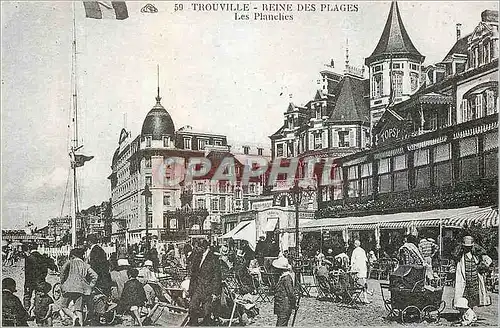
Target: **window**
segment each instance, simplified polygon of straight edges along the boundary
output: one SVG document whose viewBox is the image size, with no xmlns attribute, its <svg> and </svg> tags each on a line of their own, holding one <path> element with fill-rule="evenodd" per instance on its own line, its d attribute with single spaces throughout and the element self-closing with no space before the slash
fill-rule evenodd
<svg viewBox="0 0 500 328">
<path fill-rule="evenodd" d="M 185 138 L 183 139 L 184 149 L 189 149 L 193 148 L 191 146 L 191 138 Z"/>
<path fill-rule="evenodd" d="M 478 94 L 476 95 L 475 104 L 476 109 L 475 112 L 476 118 L 480 118 L 484 116 L 483 114 L 484 110 L 483 107 L 483 94 Z"/>
<path fill-rule="evenodd" d="M 402 96 L 403 92 L 403 72 L 396 71 L 392 73 L 392 77 L 393 91 L 395 97 L 399 97 Z"/>
<path fill-rule="evenodd" d="M 215 140 L 214 143 L 215 146 L 221 146 L 222 145 L 222 141 L 220 140 Z"/>
<path fill-rule="evenodd" d="M 277 144 L 276 147 L 276 156 L 279 157 L 283 157 L 284 149 L 283 144 Z"/>
<path fill-rule="evenodd" d="M 204 191 L 204 184 L 202 181 L 201 183 L 197 183 L 196 186 L 196 190 L 197 192 L 201 192 Z"/>
<path fill-rule="evenodd" d="M 322 147 L 322 133 L 320 132 L 318 132 L 314 134 L 314 149 L 321 149 Z"/>
<path fill-rule="evenodd" d="M 382 65 L 378 65 L 373 67 L 373 72 L 377 72 L 382 71 L 383 67 Z"/>
<path fill-rule="evenodd" d="M 219 184 L 219 192 L 222 193 L 227 193 L 227 183 L 224 181 L 220 181 Z"/>
<path fill-rule="evenodd" d="M 392 66 L 393 69 L 400 69 L 404 67 L 402 63 L 393 63 Z"/>
<path fill-rule="evenodd" d="M 415 70 L 418 71 L 419 69 L 419 65 L 411 63 L 410 64 L 410 68 L 411 70 Z"/>
<path fill-rule="evenodd" d="M 338 146 L 341 147 L 348 147 L 350 146 L 349 141 L 349 131 L 338 131 L 338 138 L 339 142 Z"/>
<path fill-rule="evenodd" d="M 436 146 L 433 150 L 434 163 L 437 163 L 450 160 L 451 158 L 451 151 L 450 144 L 441 144 Z"/>
<path fill-rule="evenodd" d="M 319 105 L 315 105 L 315 113 L 316 119 L 321 119 L 321 106 Z"/>
<path fill-rule="evenodd" d="M 198 200 L 197 198 L 196 205 L 198 209 L 202 209 L 205 208 L 205 200 L 201 198 L 199 198 Z"/>
<path fill-rule="evenodd" d="M 145 177 L 145 184 L 149 186 L 153 185 L 152 184 L 152 177 L 148 175 L 148 176 Z"/>
<path fill-rule="evenodd" d="M 167 206 L 171 206 L 172 205 L 171 202 L 171 195 L 169 193 L 165 193 L 163 197 L 163 204 Z"/>
<path fill-rule="evenodd" d="M 379 98 L 382 96 L 383 90 L 383 78 L 382 74 L 375 74 L 374 76 L 373 74 L 372 87 L 372 97 L 375 98 Z"/>
<path fill-rule="evenodd" d="M 151 168 L 151 159 L 150 157 L 146 157 L 145 160 L 145 167 L 147 168 Z"/>
<path fill-rule="evenodd" d="M 262 156 L 263 154 L 263 148 L 259 148 L 257 149 L 258 151 L 258 155 Z"/>
<path fill-rule="evenodd" d="M 226 210 L 226 197 L 220 197 L 219 201 L 220 203 L 219 205 L 220 211 L 225 212 Z"/>
<path fill-rule="evenodd" d="M 489 42 L 485 42 L 483 45 L 483 63 L 488 63 L 490 60 L 490 49 Z"/>
<path fill-rule="evenodd" d="M 250 194 L 254 194 L 256 189 L 255 188 L 255 184 L 250 184 L 249 187 L 249 192 Z"/>
<path fill-rule="evenodd" d="M 402 170 L 407 168 L 407 159 L 405 154 L 403 155 L 395 156 L 393 159 L 394 166 L 394 170 Z"/>
<path fill-rule="evenodd" d="M 235 198 L 240 199 L 242 198 L 242 193 L 241 189 L 239 189 L 235 191 Z"/>
<path fill-rule="evenodd" d="M 205 139 L 199 139 L 198 142 L 198 149 L 200 150 L 204 150 L 207 143 L 207 140 Z"/>
<path fill-rule="evenodd" d="M 414 152 L 414 166 L 417 167 L 429 164 L 429 149 L 419 149 Z"/>
<path fill-rule="evenodd" d="M 485 94 L 486 106 L 486 115 L 489 115 L 497 112 L 497 106 L 496 101 L 497 103 L 497 97 L 495 97 L 495 92 L 492 90 L 486 90 Z"/>
<path fill-rule="evenodd" d="M 169 147 L 170 143 L 170 138 L 168 137 L 163 137 L 163 147 Z"/>
<path fill-rule="evenodd" d="M 465 181 L 476 180 L 479 175 L 479 163 L 477 154 L 478 150 L 478 145 L 476 137 L 472 137 L 468 138 L 462 139 L 459 142 L 459 155 L 460 159 L 459 162 L 459 166 L 460 180 Z"/>
<path fill-rule="evenodd" d="M 382 158 L 384 159 L 380 159 L 378 165 L 378 173 L 386 173 L 390 172 L 390 158 Z"/>
<path fill-rule="evenodd" d="M 211 198 L 211 210 L 214 211 L 218 211 L 219 206 L 219 202 L 217 198 L 213 198 L 212 200 Z"/>
<path fill-rule="evenodd" d="M 248 155 L 249 153 L 250 147 L 248 146 L 243 146 L 243 150 L 244 154 Z"/>
<path fill-rule="evenodd" d="M 410 78 L 411 90 L 412 92 L 416 91 L 419 85 L 419 77 L 417 73 L 410 72 Z"/>
<path fill-rule="evenodd" d="M 152 137 L 150 136 L 146 136 L 146 147 L 151 147 Z"/>
</svg>

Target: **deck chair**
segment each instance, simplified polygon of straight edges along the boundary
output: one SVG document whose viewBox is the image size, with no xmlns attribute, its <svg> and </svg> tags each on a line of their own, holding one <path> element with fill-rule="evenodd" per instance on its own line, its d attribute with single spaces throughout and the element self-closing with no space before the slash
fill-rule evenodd
<svg viewBox="0 0 500 328">
<path fill-rule="evenodd" d="M 346 290 L 346 296 L 347 296 L 346 300 L 348 305 L 353 307 L 355 308 L 359 308 L 358 303 L 362 303 L 361 296 L 361 295 L 364 290 L 364 285 L 360 284 L 358 279 L 356 275 L 356 273 L 349 273 L 348 276 L 348 284 Z"/>
</svg>

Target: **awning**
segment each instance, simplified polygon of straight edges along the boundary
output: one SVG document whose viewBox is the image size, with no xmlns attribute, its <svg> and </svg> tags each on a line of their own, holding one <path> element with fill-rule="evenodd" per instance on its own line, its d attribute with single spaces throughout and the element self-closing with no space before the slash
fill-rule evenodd
<svg viewBox="0 0 500 328">
<path fill-rule="evenodd" d="M 445 226 L 462 226 L 467 222 L 480 222 L 486 226 L 498 226 L 498 212 L 491 208 L 483 209 L 476 206 L 454 209 L 444 209 L 420 212 L 403 212 L 394 214 L 378 215 L 374 215 L 359 217 L 329 218 L 313 220 L 301 223 L 299 229 L 304 232 L 321 231 L 341 231 L 346 227 L 350 230 L 366 230 L 375 229 L 378 225 L 380 229 L 403 229 L 411 227 L 438 227 L 441 223 Z"/>
<path fill-rule="evenodd" d="M 241 230 L 250 224 L 251 221 L 242 221 L 237 224 L 236 227 L 229 231 L 225 234 L 219 237 L 220 239 L 224 239 L 233 238 L 234 235 Z"/>
<path fill-rule="evenodd" d="M 264 228 L 264 231 L 274 231 L 278 222 L 278 218 L 269 218 Z"/>
<path fill-rule="evenodd" d="M 498 208 L 487 207 L 485 208 L 480 208 L 476 210 L 455 215 L 447 219 L 443 222 L 443 226 L 448 227 L 452 227 L 461 228 L 466 225 L 470 226 L 472 225 L 476 225 L 487 228 L 490 227 L 495 227 L 499 225 L 498 214 Z"/>
<path fill-rule="evenodd" d="M 247 224 L 246 224 L 233 235 L 232 238 L 236 240 L 246 240 L 249 244 L 249 245 L 254 251 L 256 247 L 256 227 L 255 220 L 250 220 L 252 221 L 246 221 Z"/>
</svg>

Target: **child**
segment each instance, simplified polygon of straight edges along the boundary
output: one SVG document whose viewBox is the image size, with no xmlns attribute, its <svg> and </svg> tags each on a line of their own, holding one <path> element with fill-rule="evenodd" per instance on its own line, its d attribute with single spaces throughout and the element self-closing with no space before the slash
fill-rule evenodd
<svg viewBox="0 0 500 328">
<path fill-rule="evenodd" d="M 287 326 L 292 312 L 296 307 L 296 297 L 294 291 L 292 276 L 289 270 L 289 265 L 288 260 L 284 257 L 280 257 L 272 262 L 273 267 L 281 274 L 275 288 L 274 307 L 274 312 L 277 316 L 277 321 L 276 326 Z"/>
<path fill-rule="evenodd" d="M 468 300 L 462 297 L 463 298 L 458 298 L 456 301 L 455 308 L 456 308 L 460 311 L 461 317 L 461 325 L 463 326 L 467 326 L 477 321 L 477 316 L 473 310 L 468 307 Z"/>
<path fill-rule="evenodd" d="M 47 282 L 40 282 L 35 289 L 35 298 L 34 303 L 28 311 L 34 315 L 36 323 L 40 326 L 52 326 L 52 315 L 54 308 L 54 302 L 52 298 L 48 294 L 52 288 L 51 284 Z"/>
<path fill-rule="evenodd" d="M 140 308 L 146 304 L 147 298 L 142 284 L 137 278 L 139 273 L 137 269 L 133 268 L 127 270 L 127 275 L 129 279 L 124 285 L 124 286 L 120 300 L 120 306 L 121 310 L 125 311 L 129 311 L 133 314 L 134 321 L 137 321 L 138 325 L 142 327 L 142 323 L 140 319 Z"/>
</svg>

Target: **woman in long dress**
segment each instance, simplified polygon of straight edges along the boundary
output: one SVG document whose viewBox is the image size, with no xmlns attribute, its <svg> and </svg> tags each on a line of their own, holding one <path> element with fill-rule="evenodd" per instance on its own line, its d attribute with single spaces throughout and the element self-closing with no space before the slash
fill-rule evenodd
<svg viewBox="0 0 500 328">
<path fill-rule="evenodd" d="M 455 300 L 456 300 L 462 297 L 467 299 L 469 308 L 473 309 L 476 306 L 485 306 L 491 304 L 491 300 L 487 293 L 485 284 L 484 273 L 488 272 L 492 260 L 489 256 L 485 254 L 485 250 L 474 242 L 473 236 L 466 236 L 463 238 L 463 242 L 458 252 L 458 259 L 456 271 L 455 290 Z"/>
</svg>

